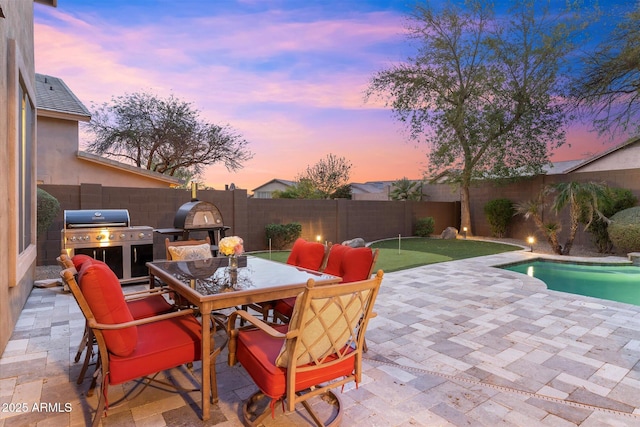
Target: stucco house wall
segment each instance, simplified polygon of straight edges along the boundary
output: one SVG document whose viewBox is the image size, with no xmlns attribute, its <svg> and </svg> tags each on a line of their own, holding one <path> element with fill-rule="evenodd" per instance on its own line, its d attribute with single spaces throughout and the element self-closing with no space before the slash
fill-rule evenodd
<svg viewBox="0 0 640 427">
<path fill-rule="evenodd" d="M 0 147 L 0 189 L 0 238 L 3 246 L 0 273 L 0 353 L 2 353 L 12 333 L 19 315 L 33 286 L 36 261 L 35 222 L 35 202 L 36 162 L 26 171 L 34 184 L 24 192 L 32 213 L 31 223 L 25 225 L 32 234 L 32 239 L 21 251 L 19 242 L 18 227 L 19 220 L 17 206 L 19 182 L 18 175 L 18 148 L 20 147 L 19 114 L 21 103 L 19 94 L 21 85 L 26 95 L 32 103 L 36 104 L 34 61 L 34 45 L 33 24 L 34 2 L 25 0 L 21 1 L 10 1 L 2 0 L 0 4 L 4 18 L 0 18 L 0 106 L 0 138 L 3 142 Z M 37 145 L 36 122 L 38 117 L 34 117 L 34 122 L 29 130 L 34 134 L 27 144 L 28 151 L 35 153 Z M 36 2 L 56 7 L 56 0 L 39 0 Z"/>
<path fill-rule="evenodd" d="M 181 184 L 178 179 L 136 167 L 79 150 L 79 123 L 90 121 L 90 113 L 64 82 L 58 77 L 36 74 L 36 91 L 38 99 L 38 125 L 37 176 L 38 184 L 53 185 L 108 184 L 114 187 L 149 188 L 165 188 Z"/>
</svg>

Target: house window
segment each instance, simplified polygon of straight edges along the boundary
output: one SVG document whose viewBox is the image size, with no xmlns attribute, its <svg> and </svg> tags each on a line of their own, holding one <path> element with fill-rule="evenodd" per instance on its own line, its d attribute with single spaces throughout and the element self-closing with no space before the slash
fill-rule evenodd
<svg viewBox="0 0 640 427">
<path fill-rule="evenodd" d="M 36 123 L 35 90 L 29 76 L 29 69 L 16 41 L 8 38 L 7 97 L 6 110 L 7 116 L 7 147 L 8 161 L 6 165 L 7 187 L 8 203 L 3 205 L 2 213 L 8 216 L 7 234 L 8 238 L 6 264 L 7 268 L 8 286 L 13 287 L 21 283 L 28 283 L 30 278 L 29 273 L 35 264 L 37 255 L 36 234 L 36 189 L 35 185 L 36 175 Z"/>
<path fill-rule="evenodd" d="M 22 81 L 20 81 L 18 107 L 19 108 L 18 115 L 19 120 L 18 127 L 17 168 L 18 180 L 18 192 L 17 196 L 18 208 L 18 254 L 22 254 L 33 242 L 32 228 L 33 218 L 33 153 L 34 140 L 33 135 L 35 117 L 35 109 L 29 97 Z"/>
</svg>

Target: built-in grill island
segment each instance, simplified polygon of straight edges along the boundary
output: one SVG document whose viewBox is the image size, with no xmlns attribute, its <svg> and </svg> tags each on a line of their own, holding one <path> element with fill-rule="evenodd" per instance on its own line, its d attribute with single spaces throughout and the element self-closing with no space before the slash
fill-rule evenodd
<svg viewBox="0 0 640 427">
<path fill-rule="evenodd" d="M 148 226 L 131 226 L 129 212 L 125 209 L 97 209 L 95 210 L 64 210 L 64 228 L 61 232 L 62 248 L 71 256 L 78 254 L 84 254 L 105 262 L 114 272 L 122 283 L 134 283 L 148 279 L 148 270 L 145 263 L 153 260 L 153 228 Z"/>
</svg>

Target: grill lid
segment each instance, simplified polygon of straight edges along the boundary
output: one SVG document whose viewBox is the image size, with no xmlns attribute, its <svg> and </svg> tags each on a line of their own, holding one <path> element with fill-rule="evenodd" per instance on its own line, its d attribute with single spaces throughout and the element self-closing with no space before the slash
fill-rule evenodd
<svg viewBox="0 0 640 427">
<path fill-rule="evenodd" d="M 64 223 L 65 229 L 78 228 L 121 227 L 128 227 L 130 222 L 129 212 L 125 209 L 100 209 L 96 210 L 64 210 Z"/>
</svg>

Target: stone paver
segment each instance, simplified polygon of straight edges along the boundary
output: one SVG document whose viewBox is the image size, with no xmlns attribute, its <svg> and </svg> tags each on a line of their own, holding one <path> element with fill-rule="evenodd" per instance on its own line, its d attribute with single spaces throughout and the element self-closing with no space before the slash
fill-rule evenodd
<svg viewBox="0 0 640 427">
<path fill-rule="evenodd" d="M 365 355 L 363 380 L 359 387 L 348 386 L 341 395 L 344 412 L 343 425 L 400 426 L 640 426 L 640 307 L 551 291 L 539 280 L 489 266 L 520 260 L 537 254 L 517 252 L 439 264 L 386 274 L 376 306 L 377 317 L 371 321 L 367 337 L 369 352 Z M 72 362 L 85 322 L 73 298 L 59 288 L 33 289 L 0 362 L 0 427 L 21 426 L 82 426 L 89 422 L 98 397 L 85 397 L 88 379 L 79 387 L 75 382 L 80 366 Z M 240 426 L 239 406 L 256 388 L 240 366 L 228 367 L 224 351 L 217 364 L 220 402 L 212 408 L 210 421 L 203 423 L 198 417 L 199 393 L 174 393 L 150 388 L 116 408 L 111 408 L 102 426 L 157 426 L 190 425 Z M 294 413 L 267 422 L 271 425 L 297 425 L 302 419 Z M 115 401 L 134 385 L 110 387 L 110 401 Z M 176 382 L 189 382 L 188 372 L 178 369 L 166 373 Z"/>
</svg>

